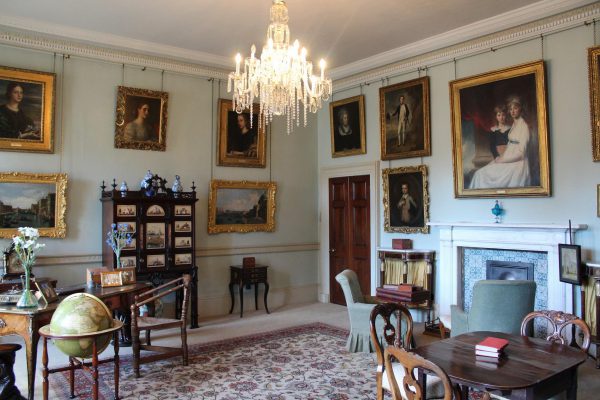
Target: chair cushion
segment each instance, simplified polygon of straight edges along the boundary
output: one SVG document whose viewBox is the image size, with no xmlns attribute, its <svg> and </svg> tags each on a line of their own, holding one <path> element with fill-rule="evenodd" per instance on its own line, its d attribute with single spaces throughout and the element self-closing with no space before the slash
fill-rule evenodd
<svg viewBox="0 0 600 400">
<path fill-rule="evenodd" d="M 444 387 L 440 378 L 434 375 L 428 375 L 427 380 L 426 389 L 427 399 L 438 399 L 444 397 Z M 404 388 L 402 384 L 402 381 L 405 375 L 404 369 L 400 363 L 395 362 L 392 365 L 393 372 L 396 380 L 401 392 L 403 399 L 407 399 Z M 386 371 L 384 371 L 382 378 L 382 387 L 390 392 L 390 385 Z"/>
</svg>

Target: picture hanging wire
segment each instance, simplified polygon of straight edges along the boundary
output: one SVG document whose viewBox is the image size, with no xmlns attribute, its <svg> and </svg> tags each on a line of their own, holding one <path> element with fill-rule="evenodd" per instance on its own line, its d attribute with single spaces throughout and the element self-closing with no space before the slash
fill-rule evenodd
<svg viewBox="0 0 600 400">
<path fill-rule="evenodd" d="M 363 85 L 361 82 L 360 87 L 360 95 L 363 95 Z"/>
<path fill-rule="evenodd" d="M 53 67 L 52 72 L 55 73 L 56 73 L 56 53 L 53 53 Z"/>
<path fill-rule="evenodd" d="M 458 79 L 457 78 L 457 62 L 456 58 L 453 59 L 454 73 L 454 80 Z"/>
<path fill-rule="evenodd" d="M 214 88 L 215 78 L 210 79 L 211 83 L 211 123 L 210 146 L 210 158 L 211 162 L 210 179 L 212 182 L 213 178 L 213 166 L 214 162 L 213 151 L 213 140 L 215 133 L 214 121 L 215 117 L 214 106 L 215 101 L 214 96 Z"/>
<path fill-rule="evenodd" d="M 417 71 L 419 79 L 421 76 L 421 67 L 418 67 Z"/>
<path fill-rule="evenodd" d="M 544 38 L 543 34 L 541 35 L 540 36 L 540 43 L 541 55 L 541 59 L 544 60 Z"/>
<path fill-rule="evenodd" d="M 62 59 L 61 76 L 60 103 L 60 131 L 59 154 L 60 154 L 59 159 L 59 172 L 62 173 L 63 171 L 62 164 L 63 166 L 63 154 L 64 154 L 63 150 L 64 146 L 63 144 L 64 138 L 64 127 L 63 123 L 64 119 L 64 82 L 66 74 L 65 73 L 65 60 L 70 57 L 63 55 Z"/>
<path fill-rule="evenodd" d="M 569 226 L 568 230 L 569 240 L 569 244 L 571 245 L 573 244 L 572 229 L 572 224 L 570 218 L 569 220 Z"/>
<path fill-rule="evenodd" d="M 161 73 L 161 92 L 165 90 L 163 90 L 164 86 L 164 78 L 165 70 L 163 69 Z"/>
<path fill-rule="evenodd" d="M 125 65 L 123 62 L 122 67 L 122 81 L 121 85 L 124 86 L 125 86 Z"/>
<path fill-rule="evenodd" d="M 269 182 L 272 182 L 272 163 L 273 165 L 272 156 L 272 124 L 269 124 L 268 127 L 269 145 L 268 143 L 269 149 Z"/>
<path fill-rule="evenodd" d="M 597 44 L 597 36 L 596 25 L 596 21 L 594 18 L 593 23 L 593 41 L 595 47 Z"/>
</svg>

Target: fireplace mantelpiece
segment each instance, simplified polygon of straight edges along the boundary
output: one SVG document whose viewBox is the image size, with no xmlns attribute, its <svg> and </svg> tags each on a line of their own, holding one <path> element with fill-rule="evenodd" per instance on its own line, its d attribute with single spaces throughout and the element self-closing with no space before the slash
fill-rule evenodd
<svg viewBox="0 0 600 400">
<path fill-rule="evenodd" d="M 439 228 L 440 234 L 439 277 L 440 278 L 438 304 L 439 314 L 450 314 L 450 305 L 458 303 L 458 294 L 461 289 L 459 279 L 461 264 L 461 249 L 466 247 L 473 248 L 504 249 L 511 250 L 546 252 L 548 256 L 548 309 L 571 312 L 573 302 L 571 286 L 559 281 L 558 258 L 558 243 L 568 243 L 568 225 L 548 224 L 522 224 L 455 222 L 429 222 L 430 226 Z M 577 224 L 571 226 L 573 232 L 587 229 L 587 225 Z"/>
</svg>

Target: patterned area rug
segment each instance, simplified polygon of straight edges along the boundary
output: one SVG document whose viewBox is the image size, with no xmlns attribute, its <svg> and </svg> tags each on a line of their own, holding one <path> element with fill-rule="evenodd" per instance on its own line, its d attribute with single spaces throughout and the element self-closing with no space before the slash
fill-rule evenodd
<svg viewBox="0 0 600 400">
<path fill-rule="evenodd" d="M 189 346 L 189 367 L 182 367 L 180 358 L 145 364 L 141 368 L 141 379 L 133 378 L 131 356 L 121 357 L 120 396 L 125 399 L 165 400 L 169 399 L 236 400 L 280 400 L 289 399 L 316 400 L 375 399 L 375 359 L 373 354 L 347 353 L 344 347 L 348 331 L 324 324 L 316 323 L 286 329 L 209 343 Z M 100 398 L 106 400 L 113 398 L 113 387 L 112 364 L 101 366 Z M 59 398 L 69 398 L 68 373 L 50 375 L 50 385 Z M 76 393 L 79 399 L 90 399 L 92 382 L 88 374 L 76 371 Z"/>
</svg>

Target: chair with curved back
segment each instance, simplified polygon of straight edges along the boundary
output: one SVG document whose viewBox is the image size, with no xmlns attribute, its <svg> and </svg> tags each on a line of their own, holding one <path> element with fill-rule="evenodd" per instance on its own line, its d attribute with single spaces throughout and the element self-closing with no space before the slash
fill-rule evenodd
<svg viewBox="0 0 600 400">
<path fill-rule="evenodd" d="M 412 334 L 413 330 L 413 322 L 412 317 L 408 309 L 404 306 L 398 303 L 390 303 L 377 304 L 373 309 L 369 320 L 371 340 L 375 349 L 377 360 L 377 370 L 376 374 L 377 386 L 377 400 L 384 400 L 384 390 L 392 392 L 389 378 L 386 372 L 386 368 L 393 368 L 393 374 L 397 377 L 403 376 L 404 372 L 403 366 L 396 362 L 387 365 L 385 361 L 385 348 L 394 347 L 398 348 L 411 349 L 414 343 Z M 438 398 L 443 396 L 442 392 L 443 388 L 441 381 L 434 376 L 427 378 L 427 398 Z"/>
<path fill-rule="evenodd" d="M 541 318 L 549 322 L 552 328 L 552 333 L 546 337 L 546 340 L 565 344 L 565 338 L 563 335 L 567 326 L 574 325 L 580 329 L 583 335 L 583 342 L 580 347 L 583 352 L 587 353 L 591 340 L 591 332 L 587 324 L 580 318 L 572 314 L 565 313 L 561 311 L 546 310 L 532 312 L 526 315 L 523 320 L 521 326 L 521 336 L 527 336 L 529 323 L 536 318 Z"/>
<path fill-rule="evenodd" d="M 439 398 L 444 400 L 461 399 L 461 393 L 458 386 L 453 386 L 447 374 L 440 367 L 428 360 L 416 354 L 407 351 L 400 347 L 392 346 L 388 346 L 385 350 L 384 356 L 388 380 L 389 380 L 393 400 L 419 400 L 432 397 Z M 424 370 L 427 374 L 427 379 L 426 396 L 423 396 L 423 388 L 417 378 L 417 369 Z M 441 391 L 433 396 L 430 392 L 429 381 L 434 379 L 437 381 Z M 400 365 L 402 373 L 398 375 L 396 365 Z M 392 360 L 392 358 L 398 361 L 395 364 Z M 401 382 L 399 386 L 398 381 Z"/>
</svg>

